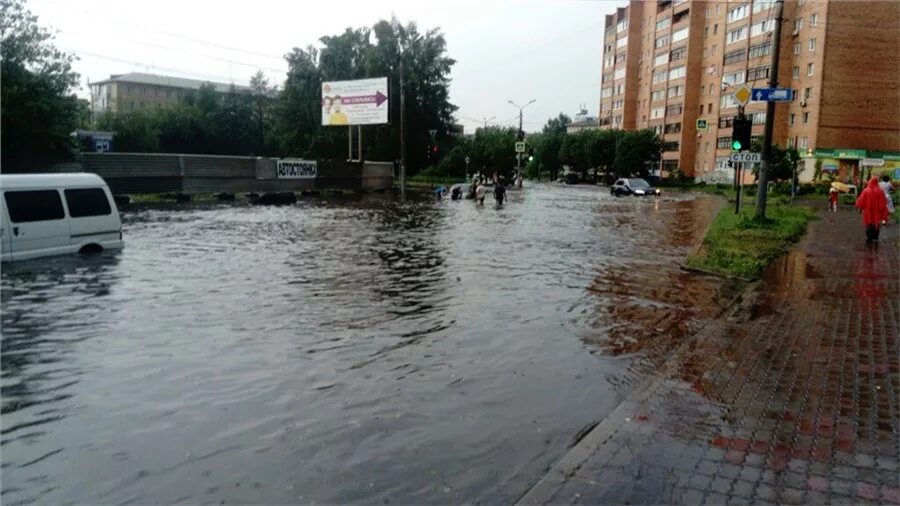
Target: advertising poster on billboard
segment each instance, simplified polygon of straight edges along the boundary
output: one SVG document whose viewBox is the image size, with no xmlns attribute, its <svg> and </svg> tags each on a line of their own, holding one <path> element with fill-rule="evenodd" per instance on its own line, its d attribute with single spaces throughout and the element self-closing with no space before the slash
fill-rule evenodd
<svg viewBox="0 0 900 506">
<path fill-rule="evenodd" d="M 317 161 L 294 159 L 281 159 L 277 161 L 276 175 L 278 179 L 309 179 L 317 177 Z"/>
<path fill-rule="evenodd" d="M 388 84 L 387 77 L 347 81 L 341 81 L 323 82 L 322 87 L 322 126 L 371 125 L 388 123 Z"/>
</svg>

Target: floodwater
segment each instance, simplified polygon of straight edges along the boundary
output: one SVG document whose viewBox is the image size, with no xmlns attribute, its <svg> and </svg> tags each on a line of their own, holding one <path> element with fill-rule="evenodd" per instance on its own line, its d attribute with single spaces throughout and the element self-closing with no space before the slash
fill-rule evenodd
<svg viewBox="0 0 900 506">
<path fill-rule="evenodd" d="M 94 258 L 57 258 L 2 266 L 2 500 L 4 504 L 200 502 L 279 503 L 407 503 L 512 502 L 522 495 L 569 448 L 581 430 L 600 420 L 691 331 L 712 317 L 734 291 L 723 282 L 682 272 L 676 265 L 696 243 L 721 203 L 711 197 L 679 194 L 656 200 L 615 199 L 602 188 L 539 185 L 511 194 L 505 209 L 423 198 L 402 204 L 387 195 L 311 198 L 286 207 L 172 205 L 124 211 L 126 249 Z"/>
</svg>

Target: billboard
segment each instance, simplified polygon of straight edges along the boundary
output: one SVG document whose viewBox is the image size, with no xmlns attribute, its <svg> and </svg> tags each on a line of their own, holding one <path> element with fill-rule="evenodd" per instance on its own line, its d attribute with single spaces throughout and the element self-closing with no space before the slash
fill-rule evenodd
<svg viewBox="0 0 900 506">
<path fill-rule="evenodd" d="M 276 176 L 279 179 L 305 179 L 316 178 L 317 174 L 317 162 L 313 161 L 296 159 L 280 159 L 277 161 Z"/>
<path fill-rule="evenodd" d="M 359 80 L 323 82 L 321 103 L 322 107 L 322 126 L 330 126 L 365 125 L 382 124 L 388 123 L 388 81 L 386 77 Z"/>
</svg>

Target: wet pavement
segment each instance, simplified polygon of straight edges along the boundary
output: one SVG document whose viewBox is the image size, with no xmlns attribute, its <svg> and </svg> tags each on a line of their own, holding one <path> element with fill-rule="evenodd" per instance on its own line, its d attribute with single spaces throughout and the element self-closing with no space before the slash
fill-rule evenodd
<svg viewBox="0 0 900 506">
<path fill-rule="evenodd" d="M 866 247 L 859 214 L 849 211 L 821 214 L 804 240 L 767 270 L 761 283 L 749 287 L 735 307 L 685 342 L 661 368 L 661 375 L 639 388 L 552 468 L 548 474 L 521 499 L 521 503 L 628 504 L 900 504 L 900 252 L 897 225 L 885 229 L 876 247 Z"/>
<path fill-rule="evenodd" d="M 2 500 L 4 504 L 199 502 L 233 503 L 360 502 L 441 503 L 515 501 L 592 426 L 604 419 L 693 332 L 707 324 L 736 293 L 733 285 L 679 271 L 677 264 L 698 240 L 722 202 L 708 196 L 676 195 L 657 201 L 612 198 L 600 188 L 541 185 L 511 194 L 505 209 L 424 198 L 401 205 L 390 196 L 308 198 L 286 207 L 249 207 L 231 204 L 144 207 L 124 212 L 126 249 L 95 258 L 56 258 L 2 266 Z"/>
</svg>

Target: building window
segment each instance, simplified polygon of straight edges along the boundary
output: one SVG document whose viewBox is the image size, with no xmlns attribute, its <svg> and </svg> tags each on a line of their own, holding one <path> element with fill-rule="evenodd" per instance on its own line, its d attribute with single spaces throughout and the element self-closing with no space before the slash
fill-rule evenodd
<svg viewBox="0 0 900 506">
<path fill-rule="evenodd" d="M 663 65 L 669 62 L 669 57 L 668 53 L 664 53 L 659 55 L 658 55 L 654 58 L 653 65 L 656 66 Z"/>
<path fill-rule="evenodd" d="M 724 59 L 724 65 L 727 65 L 737 63 L 744 61 L 745 57 L 745 49 L 740 49 L 725 54 Z"/>
<path fill-rule="evenodd" d="M 714 24 L 713 29 L 713 35 L 716 35 L 718 30 L 718 24 Z"/>
<path fill-rule="evenodd" d="M 747 82 L 765 79 L 769 77 L 769 70 L 770 70 L 768 66 L 763 66 L 759 67 L 755 67 L 748 70 L 747 75 Z"/>
<path fill-rule="evenodd" d="M 756 58 L 764 56 L 770 55 L 772 50 L 772 46 L 771 42 L 766 42 L 760 44 L 749 46 L 749 58 Z"/>
<path fill-rule="evenodd" d="M 681 144 L 677 141 L 670 141 L 668 142 L 664 142 L 663 145 L 663 151 L 667 152 L 678 151 Z M 672 162 L 677 162 L 673 160 Z M 668 159 L 667 161 L 664 162 L 668 162 Z"/>
<path fill-rule="evenodd" d="M 743 70 L 739 71 L 726 74 L 723 77 L 722 82 L 730 86 L 732 85 L 741 84 L 744 82 L 744 71 Z"/>
<path fill-rule="evenodd" d="M 623 51 L 615 55 L 615 63 L 617 64 L 622 63 L 626 61 L 626 52 Z"/>
<path fill-rule="evenodd" d="M 683 59 L 686 55 L 686 47 L 681 47 L 671 51 L 670 56 L 670 61 L 674 62 Z"/>
<path fill-rule="evenodd" d="M 753 3 L 752 12 L 757 13 L 763 10 L 769 9 L 772 5 L 773 1 L 771 0 L 754 0 Z"/>
<path fill-rule="evenodd" d="M 712 103 L 708 103 L 707 106 L 707 113 L 711 113 L 712 111 L 713 105 Z"/>
<path fill-rule="evenodd" d="M 801 45 L 798 41 L 797 43 L 794 43 L 794 55 L 800 55 L 801 53 Z"/>
<path fill-rule="evenodd" d="M 720 116 L 719 121 L 719 128 L 728 128 L 732 127 L 734 118 L 734 116 Z"/>
<path fill-rule="evenodd" d="M 751 114 L 752 124 L 756 125 L 760 124 L 764 124 L 766 119 L 766 113 L 764 112 L 759 112 Z"/>
<path fill-rule="evenodd" d="M 809 120 L 809 112 L 804 112 L 803 115 L 803 124 L 808 124 Z"/>
<path fill-rule="evenodd" d="M 665 36 L 660 37 L 655 40 L 655 48 L 660 48 L 665 46 L 669 44 L 670 39 L 668 35 L 663 35 Z"/>
<path fill-rule="evenodd" d="M 808 137 L 804 136 L 805 137 L 800 137 L 799 140 L 797 147 L 800 149 L 806 149 L 808 146 Z"/>
<path fill-rule="evenodd" d="M 628 26 L 628 19 L 623 19 L 617 23 L 616 30 L 617 33 L 624 31 Z"/>
<path fill-rule="evenodd" d="M 657 101 L 662 100 L 665 98 L 665 94 L 666 90 L 656 90 L 651 93 L 651 101 Z"/>
<path fill-rule="evenodd" d="M 680 29 L 673 32 L 672 35 L 672 42 L 677 42 L 683 40 L 687 38 L 689 33 L 689 27 L 685 27 Z"/>
<path fill-rule="evenodd" d="M 653 74 L 652 79 L 652 83 L 658 83 L 663 82 L 666 80 L 667 72 L 666 70 L 663 70 L 659 71 L 655 71 Z"/>
<path fill-rule="evenodd" d="M 817 39 L 813 38 L 811 39 L 810 39 L 808 44 L 808 48 L 810 52 L 815 52 L 816 46 L 816 40 Z"/>
<path fill-rule="evenodd" d="M 671 18 L 667 17 L 656 22 L 656 30 L 660 30 L 666 28 L 671 25 Z"/>
<path fill-rule="evenodd" d="M 794 27 L 794 33 L 799 33 L 803 26 L 803 18 L 799 18 L 795 20 Z"/>
<path fill-rule="evenodd" d="M 708 26 L 704 28 L 704 33 L 703 38 L 706 39 L 708 38 L 709 32 L 709 28 Z"/>
<path fill-rule="evenodd" d="M 749 14 L 749 10 L 747 5 L 742 5 L 742 6 L 732 9 L 728 11 L 727 19 L 729 23 L 738 21 L 744 18 Z"/>
<path fill-rule="evenodd" d="M 686 75 L 686 66 L 679 66 L 669 70 L 669 79 L 675 79 L 683 77 Z"/>
<path fill-rule="evenodd" d="M 814 73 L 814 64 L 812 63 L 808 63 L 807 66 L 807 76 L 812 76 Z"/>
<path fill-rule="evenodd" d="M 717 149 L 726 149 L 731 147 L 731 141 L 732 141 L 731 137 L 718 137 L 717 139 L 717 143 L 716 145 Z"/>
<path fill-rule="evenodd" d="M 715 161 L 715 170 L 727 170 L 729 167 L 729 162 L 730 158 L 726 156 L 724 157 L 717 157 Z"/>
<path fill-rule="evenodd" d="M 751 28 L 751 36 L 755 36 L 774 31 L 775 21 L 774 19 L 772 20 L 767 20 L 757 23 L 753 24 Z"/>
<path fill-rule="evenodd" d="M 666 107 L 666 111 L 665 112 L 667 117 L 677 116 L 681 114 L 683 109 L 682 108 L 682 104 L 673 104 L 675 105 L 670 105 Z"/>
<path fill-rule="evenodd" d="M 613 120 L 613 124 L 617 126 L 621 125 L 622 121 L 622 116 L 620 115 L 618 116 L 614 116 Z"/>
<path fill-rule="evenodd" d="M 615 100 L 612 105 L 612 109 L 619 109 L 623 108 L 624 102 L 623 100 Z"/>
<path fill-rule="evenodd" d="M 601 91 L 601 98 L 608 98 L 612 96 L 612 87 L 606 87 L 608 88 L 603 88 Z"/>
<path fill-rule="evenodd" d="M 815 13 L 810 15 L 810 26 L 813 27 L 817 26 L 817 14 Z"/>
<path fill-rule="evenodd" d="M 614 73 L 614 79 L 620 79 L 625 77 L 625 73 L 626 69 L 624 67 L 622 68 L 616 69 Z"/>
<path fill-rule="evenodd" d="M 710 51 L 710 55 L 715 55 L 717 51 L 717 45 L 714 44 L 711 48 Z"/>
<path fill-rule="evenodd" d="M 792 71 L 792 77 L 795 79 L 799 79 L 799 66 L 793 66 Z"/>
<path fill-rule="evenodd" d="M 727 39 L 727 43 L 731 43 L 739 41 L 745 39 L 747 36 L 747 28 L 748 27 L 745 26 L 729 31 Z"/>
<path fill-rule="evenodd" d="M 665 107 L 655 107 L 651 109 L 650 116 L 651 119 L 658 119 L 664 117 L 665 111 Z"/>
<path fill-rule="evenodd" d="M 657 135 L 662 135 L 663 131 L 663 125 L 659 124 L 661 125 L 654 125 L 649 128 Z"/>
<path fill-rule="evenodd" d="M 804 89 L 804 100 L 809 100 L 811 97 L 812 88 L 810 87 L 808 87 Z"/>
<path fill-rule="evenodd" d="M 621 38 L 616 41 L 616 48 L 621 48 L 626 46 L 628 41 L 628 36 Z"/>
<path fill-rule="evenodd" d="M 704 112 L 704 105 L 702 104 L 700 104 L 699 109 L 699 113 L 701 116 Z"/>
<path fill-rule="evenodd" d="M 733 93 L 722 94 L 721 100 L 720 107 L 725 108 L 735 107 L 739 104 L 735 98 Z"/>
<path fill-rule="evenodd" d="M 795 116 L 797 116 L 793 113 L 791 113 L 789 117 L 789 125 L 794 127 L 796 119 Z"/>
<path fill-rule="evenodd" d="M 664 132 L 667 134 L 680 133 L 681 131 L 681 124 L 680 122 L 678 123 L 666 124 L 665 127 Z"/>
</svg>

